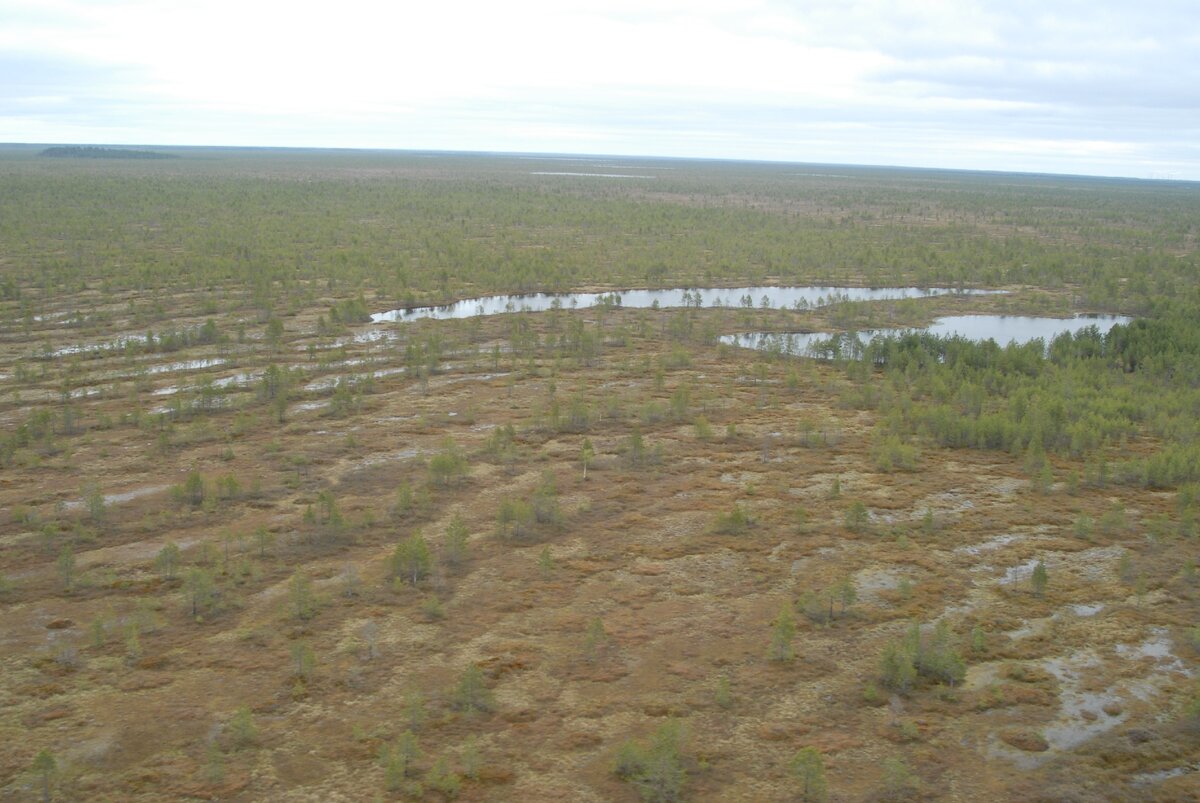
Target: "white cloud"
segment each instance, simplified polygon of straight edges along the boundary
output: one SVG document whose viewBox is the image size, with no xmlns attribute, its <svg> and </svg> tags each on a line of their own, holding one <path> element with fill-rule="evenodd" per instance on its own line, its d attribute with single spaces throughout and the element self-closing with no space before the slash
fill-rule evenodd
<svg viewBox="0 0 1200 803">
<path fill-rule="evenodd" d="M 1148 161 L 1170 165 L 1173 173 L 1200 178 L 1194 146 L 1200 131 L 1200 59 L 1192 4 L 1174 0 L 1106 1 L 864 0 L 571 0 L 418 4 L 356 0 L 331 3 L 230 0 L 0 0 L 0 69 L 17 78 L 0 87 L 0 140 L 24 139 L 162 142 L 536 150 L 593 149 L 645 153 L 1137 174 Z"/>
</svg>

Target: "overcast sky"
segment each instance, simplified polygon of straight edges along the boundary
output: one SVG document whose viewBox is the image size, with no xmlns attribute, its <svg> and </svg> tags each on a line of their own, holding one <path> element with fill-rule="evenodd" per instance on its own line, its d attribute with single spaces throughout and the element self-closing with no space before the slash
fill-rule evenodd
<svg viewBox="0 0 1200 803">
<path fill-rule="evenodd" d="M 1200 179 L 1200 2 L 1196 0 L 1006 0 L 995 2 L 964 0 L 546 0 L 407 2 L 268 0 L 0 0 L 0 142 L 35 142 L 358 147 L 720 157 L 827 163 L 878 164 Z"/>
</svg>

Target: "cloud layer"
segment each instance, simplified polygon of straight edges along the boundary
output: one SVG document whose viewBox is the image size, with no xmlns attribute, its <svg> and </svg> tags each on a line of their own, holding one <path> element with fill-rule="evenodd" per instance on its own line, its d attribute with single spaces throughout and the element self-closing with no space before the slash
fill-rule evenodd
<svg viewBox="0 0 1200 803">
<path fill-rule="evenodd" d="M 0 0 L 0 141 L 223 144 L 585 152 L 1024 170 L 1200 179 L 1200 14 L 1190 2 L 1045 0 L 1038 2 L 909 1 L 642 0 L 413 4 L 344 0 L 340 3 L 110 0 Z"/>
</svg>

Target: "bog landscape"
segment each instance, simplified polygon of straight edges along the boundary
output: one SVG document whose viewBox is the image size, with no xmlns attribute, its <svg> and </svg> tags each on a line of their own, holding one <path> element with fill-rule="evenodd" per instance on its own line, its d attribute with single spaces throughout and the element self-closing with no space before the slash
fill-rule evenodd
<svg viewBox="0 0 1200 803">
<path fill-rule="evenodd" d="M 1200 798 L 1200 576 L 1200 183 L 690 160 L 300 150 L 4 147 L 0 154 L 0 800 L 955 800 L 1183 800 Z"/>
</svg>

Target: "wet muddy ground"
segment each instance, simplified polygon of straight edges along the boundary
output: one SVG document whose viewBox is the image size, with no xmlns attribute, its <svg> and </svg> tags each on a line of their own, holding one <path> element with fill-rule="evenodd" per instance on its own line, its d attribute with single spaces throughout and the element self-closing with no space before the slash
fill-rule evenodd
<svg viewBox="0 0 1200 803">
<path fill-rule="evenodd" d="M 423 778 L 440 757 L 464 774 L 465 799 L 637 799 L 611 772 L 617 749 L 674 716 L 684 724 L 690 799 L 783 800 L 796 791 L 787 763 L 801 746 L 819 747 L 836 800 L 876 799 L 888 783 L 882 764 L 897 757 L 912 771 L 912 793 L 926 799 L 1145 799 L 1182 800 L 1200 794 L 1200 741 L 1183 714 L 1195 686 L 1196 544 L 1174 535 L 1148 538 L 1151 520 L 1175 524 L 1175 495 L 1114 486 L 1034 492 L 1017 456 L 922 446 L 917 471 L 882 473 L 869 456 L 877 412 L 843 405 L 846 372 L 829 364 L 778 359 L 668 336 L 667 310 L 585 311 L 464 321 L 366 325 L 318 338 L 313 311 L 288 320 L 284 343 L 228 342 L 160 355 L 67 352 L 66 313 L 2 344 L 0 411 L 14 427 L 49 409 L 51 432 L 18 451 L 0 477 L 0 645 L 0 798 L 27 798 L 33 754 L 46 747 L 60 757 L 63 793 L 75 797 L 354 800 L 388 795 L 379 751 L 412 726 L 422 747 L 414 778 Z M 947 625 L 968 669 L 961 685 L 921 684 L 903 696 L 880 687 L 880 656 L 914 623 Z M 435 566 L 417 585 L 396 581 L 391 560 L 397 544 L 419 532 L 429 543 Z M 556 500 L 556 513 L 518 537 L 501 535 L 504 504 L 538 497 Z M 481 667 L 495 710 L 471 715 L 455 708 L 453 687 L 470 664 Z M 795 614 L 794 660 L 769 661 L 772 624 L 785 606 Z M 850 581 L 856 597 L 829 617 L 809 615 L 804 601 Z M 258 731 L 253 745 L 232 748 L 227 726 L 239 706 L 250 708 Z M 469 534 L 464 558 L 452 562 L 446 535 L 457 516 Z M 699 319 L 733 332 L 742 313 L 705 309 Z M 263 385 L 270 366 L 290 372 L 280 404 Z M 1078 535 L 1080 516 L 1098 522 L 1118 508 L 1117 524 Z M 941 299 L 947 312 L 998 302 L 993 299 Z M 571 348 L 573 321 L 595 336 L 590 349 Z M 296 575 L 307 578 L 310 610 L 297 614 Z M 735 505 L 750 517 L 744 528 L 721 526 Z M 169 543 L 182 553 L 171 572 L 158 557 Z M 297 671 L 298 644 L 312 651 L 312 669 Z M 804 312 L 789 324 L 821 326 L 820 312 Z M 1031 581 L 1040 562 L 1049 580 L 1040 594 Z M 193 615 L 203 578 L 215 588 Z"/>
</svg>

